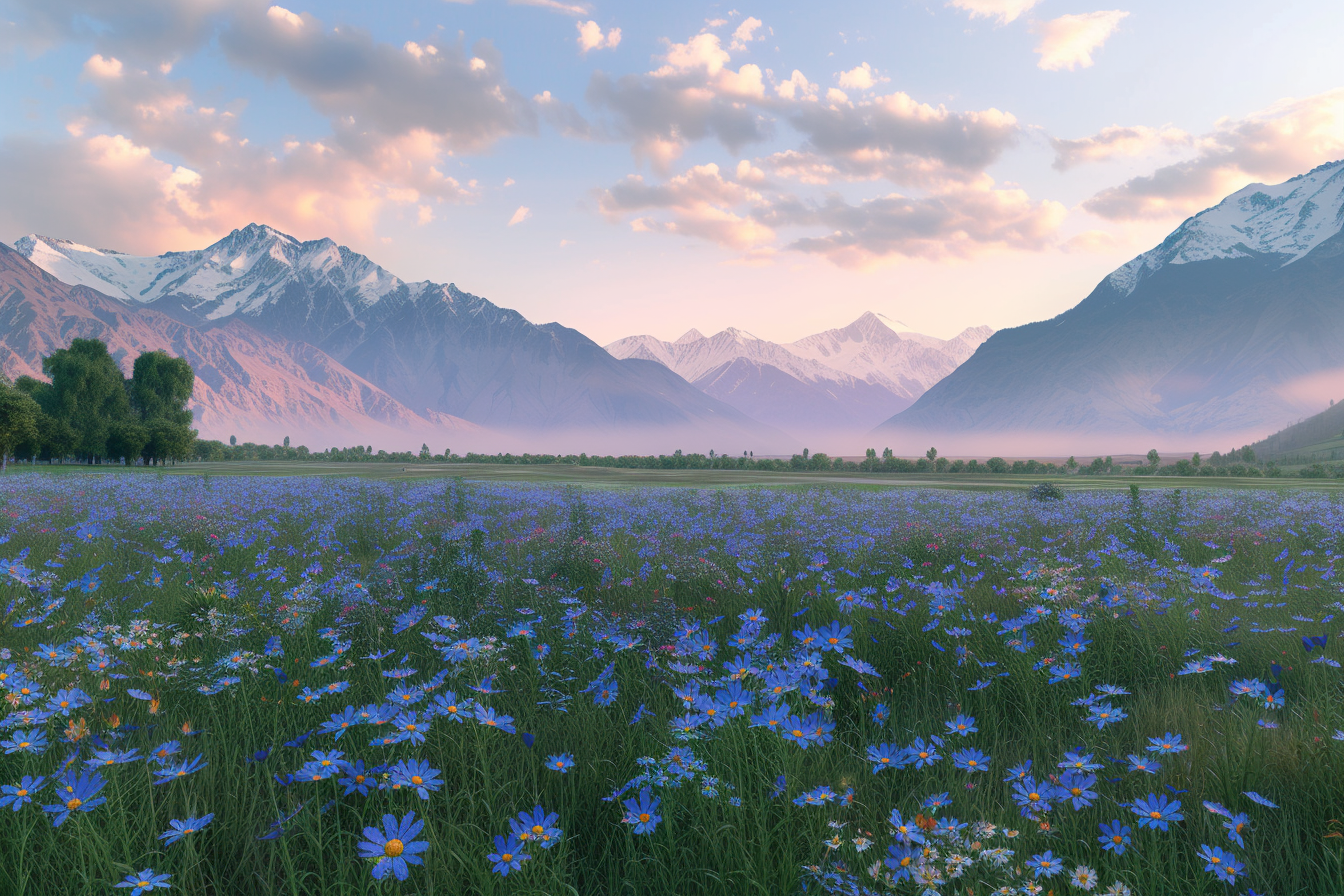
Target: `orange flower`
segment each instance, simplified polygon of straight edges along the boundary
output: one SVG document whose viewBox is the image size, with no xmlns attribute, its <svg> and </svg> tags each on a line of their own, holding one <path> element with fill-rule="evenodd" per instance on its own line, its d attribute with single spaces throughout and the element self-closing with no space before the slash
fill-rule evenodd
<svg viewBox="0 0 1344 896">
<path fill-rule="evenodd" d="M 85 719 L 82 717 L 76 721 L 72 719 L 66 727 L 64 733 L 66 738 L 71 742 L 76 742 L 86 737 L 89 733 L 88 727 Z"/>
</svg>

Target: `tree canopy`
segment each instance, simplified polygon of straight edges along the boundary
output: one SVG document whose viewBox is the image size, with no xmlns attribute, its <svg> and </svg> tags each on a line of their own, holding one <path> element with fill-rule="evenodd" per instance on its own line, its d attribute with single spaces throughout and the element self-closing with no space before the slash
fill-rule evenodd
<svg viewBox="0 0 1344 896">
<path fill-rule="evenodd" d="M 194 384 L 194 372 L 186 361 L 161 351 L 144 352 L 134 361 L 132 377 L 127 379 L 102 340 L 76 338 L 66 349 L 59 349 L 43 359 L 42 369 L 51 382 L 25 376 L 0 391 L 0 449 L 6 458 L 12 455 L 47 460 L 75 457 L 90 462 L 142 459 L 148 463 L 187 459 L 198 433 L 190 427 L 194 415 L 187 407 Z"/>
</svg>

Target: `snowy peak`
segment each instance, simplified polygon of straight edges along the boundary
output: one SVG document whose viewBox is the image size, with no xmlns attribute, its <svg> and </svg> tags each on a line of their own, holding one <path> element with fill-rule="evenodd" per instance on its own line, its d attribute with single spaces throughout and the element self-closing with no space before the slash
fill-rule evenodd
<svg viewBox="0 0 1344 896">
<path fill-rule="evenodd" d="M 169 252 L 159 256 L 134 256 L 35 235 L 26 236 L 15 242 L 15 249 L 52 275 L 67 283 L 85 285 L 128 302 L 148 303 L 167 298 L 176 298 L 203 318 L 218 319 L 241 313 L 252 317 L 266 310 L 297 282 L 307 292 L 321 291 L 332 295 L 351 312 L 371 305 L 406 284 L 362 255 L 325 238 L 306 242 L 265 225 L 249 224 L 201 250 Z"/>
<path fill-rule="evenodd" d="M 1344 160 L 1329 163 L 1277 185 L 1251 184 L 1182 223 L 1162 244 L 1125 264 L 1108 277 L 1108 281 L 1123 297 L 1132 293 L 1139 283 L 1168 264 L 1181 264 L 1209 260 L 1260 256 L 1276 260 L 1280 267 L 1302 258 L 1324 240 L 1344 230 Z"/>
<path fill-rule="evenodd" d="M 803 382 L 812 384 L 828 382 L 849 386 L 858 381 L 882 388 L 897 397 L 913 400 L 965 360 L 995 331 L 988 327 L 969 328 L 949 341 L 908 331 L 897 334 L 882 316 L 868 311 L 848 326 L 809 336 L 790 344 L 779 344 L 758 338 L 743 330 L 730 327 L 708 338 L 694 328 L 674 342 L 664 342 L 647 335 L 628 337 L 605 347 L 617 358 L 640 358 L 661 363 L 694 384 L 713 372 L 738 359 L 769 365 Z"/>
<path fill-rule="evenodd" d="M 673 344 L 682 345 L 700 341 L 706 338 L 697 329 L 692 328 L 675 341 Z"/>
<path fill-rule="evenodd" d="M 694 383 L 735 360 L 743 359 L 777 368 L 804 382 L 833 381 L 849 381 L 852 377 L 790 352 L 786 347 L 756 337 L 737 328 L 728 328 L 710 337 L 705 337 L 693 329 L 674 342 L 662 342 L 648 335 L 628 337 L 606 346 L 608 352 L 618 358 L 639 358 L 656 361 L 672 370 L 689 382 Z"/>
<path fill-rule="evenodd" d="M 879 315 L 868 312 L 846 327 L 827 331 L 803 338 L 786 346 L 792 353 L 809 358 L 873 384 L 882 386 L 903 397 L 916 398 L 966 360 L 994 330 L 987 327 L 969 328 L 950 341 L 908 331 L 897 333 Z"/>
</svg>

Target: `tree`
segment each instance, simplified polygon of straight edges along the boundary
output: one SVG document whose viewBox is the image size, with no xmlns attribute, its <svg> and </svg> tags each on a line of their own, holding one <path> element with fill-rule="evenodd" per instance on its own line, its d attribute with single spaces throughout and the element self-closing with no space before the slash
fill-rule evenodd
<svg viewBox="0 0 1344 896">
<path fill-rule="evenodd" d="M 107 442 L 112 422 L 129 417 L 131 410 L 124 377 L 103 342 L 95 339 L 74 339 L 68 349 L 60 349 L 43 359 L 43 372 L 51 378 L 51 394 L 48 412 L 66 421 L 76 434 L 75 452 L 91 462 L 107 454 Z"/>
<path fill-rule="evenodd" d="M 73 429 L 63 420 L 43 411 L 37 421 L 37 438 L 33 444 L 24 446 L 30 454 L 48 462 L 64 459 L 74 454 L 77 437 Z"/>
<path fill-rule="evenodd" d="M 237 439 L 236 435 L 231 435 L 229 438 L 229 444 L 232 448 L 237 445 Z"/>
<path fill-rule="evenodd" d="M 194 372 L 186 359 L 173 357 L 162 351 L 141 353 L 135 360 L 129 388 L 131 403 L 145 423 L 163 419 L 185 426 L 192 423 L 192 412 L 186 408 L 194 387 Z"/>
<path fill-rule="evenodd" d="M 20 445 L 35 442 L 38 437 L 37 421 L 43 412 L 32 396 L 4 382 L 0 382 L 0 472 L 6 471 L 8 459 Z"/>
<path fill-rule="evenodd" d="M 1201 466 L 1202 460 L 1201 456 L 1199 452 L 1195 452 L 1192 457 L 1190 461 L 1193 467 L 1197 468 Z"/>
<path fill-rule="evenodd" d="M 129 389 L 132 406 L 139 414 L 142 426 L 123 428 L 121 448 L 128 451 L 139 438 L 140 449 L 133 454 L 124 454 L 128 458 L 142 455 L 148 464 L 187 458 L 198 433 L 189 427 L 194 416 L 186 406 L 191 397 L 195 378 L 193 370 L 185 359 L 172 357 L 162 350 L 139 354 L 134 364 Z"/>
<path fill-rule="evenodd" d="M 931 464 L 937 460 L 938 454 L 937 448 L 932 447 L 924 454 Z"/>
<path fill-rule="evenodd" d="M 290 437 L 285 435 L 283 442 L 283 447 L 288 448 L 290 447 Z"/>
<path fill-rule="evenodd" d="M 1156 468 L 1160 462 L 1160 457 L 1156 449 L 1150 449 L 1146 456 L 1147 461 L 1150 467 Z"/>
<path fill-rule="evenodd" d="M 150 464 L 185 460 L 190 456 L 197 437 L 196 431 L 164 419 L 151 422 L 146 427 L 148 437 L 141 453 Z"/>
<path fill-rule="evenodd" d="M 136 458 L 140 457 L 151 439 L 151 433 L 144 425 L 133 420 L 121 420 L 113 423 L 110 428 L 107 443 L 108 456 L 113 459 L 124 459 L 128 465 L 133 464 Z"/>
<path fill-rule="evenodd" d="M 987 460 L 986 465 L 991 473 L 999 474 L 1006 473 L 1009 468 L 1006 460 L 1001 457 L 992 457 Z"/>
</svg>

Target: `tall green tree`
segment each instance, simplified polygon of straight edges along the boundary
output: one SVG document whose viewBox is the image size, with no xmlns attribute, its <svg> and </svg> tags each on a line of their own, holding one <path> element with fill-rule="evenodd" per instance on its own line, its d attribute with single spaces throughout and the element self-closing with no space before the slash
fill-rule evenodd
<svg viewBox="0 0 1344 896">
<path fill-rule="evenodd" d="M 162 351 L 144 352 L 136 358 L 128 389 L 133 407 L 139 414 L 142 425 L 143 439 L 136 453 L 151 464 L 187 459 L 198 433 L 190 428 L 193 413 L 187 408 L 194 386 L 194 372 L 185 359 L 173 357 Z"/>
<path fill-rule="evenodd" d="M 122 373 L 103 342 L 95 339 L 74 339 L 69 348 L 57 350 L 43 360 L 43 372 L 51 378 L 51 388 L 49 413 L 66 421 L 76 435 L 75 454 L 91 461 L 107 456 L 112 423 L 131 417 L 130 402 Z"/>
<path fill-rule="evenodd" d="M 194 384 L 194 372 L 185 359 L 173 357 L 162 351 L 153 351 L 140 354 L 135 361 L 129 391 L 132 405 L 146 424 L 162 419 L 189 427 L 192 421 L 192 413 L 186 406 L 191 397 Z"/>
<path fill-rule="evenodd" d="M 42 411 L 36 401 L 28 394 L 14 387 L 7 382 L 0 381 L 0 473 L 7 469 L 7 461 L 19 446 L 36 441 L 38 434 L 37 423 Z"/>
</svg>

